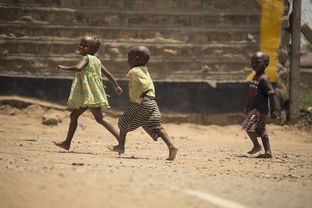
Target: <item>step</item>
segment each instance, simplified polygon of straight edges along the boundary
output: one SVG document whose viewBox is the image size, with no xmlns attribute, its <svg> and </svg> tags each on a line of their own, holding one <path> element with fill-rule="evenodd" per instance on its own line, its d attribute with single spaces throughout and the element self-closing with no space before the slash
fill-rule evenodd
<svg viewBox="0 0 312 208">
<path fill-rule="evenodd" d="M 197 44 L 186 44 L 167 42 L 151 42 L 151 41 L 143 43 L 139 40 L 134 40 L 131 42 L 127 42 L 120 40 L 101 40 L 101 46 L 97 54 L 104 57 L 104 56 L 113 58 L 118 57 L 126 57 L 128 52 L 131 47 L 139 45 L 144 45 L 148 47 L 153 55 L 161 55 L 165 57 L 171 56 L 178 57 L 196 57 L 199 59 L 203 59 L 221 57 L 243 57 L 248 58 L 252 52 L 253 52 L 258 48 L 257 44 L 246 41 L 242 42 L 209 43 Z M 42 39 L 34 38 L 0 38 L 0 54 L 29 54 L 48 55 L 66 55 L 73 54 L 77 48 L 79 43 L 79 39 L 41 38 Z"/>
<path fill-rule="evenodd" d="M 243 41 L 250 39 L 249 37 L 254 37 L 255 41 L 259 39 L 259 30 L 258 26 L 252 27 L 237 27 L 233 26 L 229 27 L 220 27 L 198 28 L 184 28 L 174 27 L 170 28 L 156 27 L 148 26 L 150 27 L 131 27 L 109 26 L 76 26 L 54 25 L 46 25 L 30 23 L 10 23 L 6 24 L 0 24 L 0 28 L 1 34 L 12 36 L 21 37 L 27 36 L 32 37 L 55 37 L 78 38 L 87 33 L 92 33 L 97 34 L 104 39 L 132 39 L 130 38 L 146 40 L 147 39 L 170 39 L 175 41 L 195 43 L 210 42 Z"/>
<path fill-rule="evenodd" d="M 173 80 L 177 79 L 181 80 L 208 79 L 218 80 L 234 75 L 237 77 L 245 77 L 246 73 L 246 68 L 249 64 L 249 59 L 226 58 L 199 60 L 194 57 L 187 59 L 185 57 L 177 58 L 179 57 L 164 58 L 160 56 L 153 56 L 149 63 L 151 73 L 156 80 L 164 80 L 169 79 Z M 42 56 L 23 54 L 12 54 L 14 55 L 2 56 L 0 58 L 1 63 L 0 68 L 1 73 L 6 74 L 22 74 L 29 75 L 52 76 L 67 76 L 71 73 L 55 70 L 55 66 L 59 64 L 68 65 L 74 65 L 82 58 L 79 56 Z M 127 62 L 127 58 L 117 58 L 113 59 L 104 57 L 100 57 L 105 66 L 113 73 L 116 78 L 122 79 L 126 79 L 126 74 L 128 70 Z"/>
<path fill-rule="evenodd" d="M 72 73 L 58 71 L 54 69 L 57 64 L 71 65 L 77 63 L 81 57 L 72 53 L 77 47 L 80 37 L 89 32 L 97 34 L 102 39 L 102 46 L 98 53 L 102 60 L 118 79 L 126 79 L 126 74 L 128 70 L 127 61 L 127 51 L 134 45 L 145 45 L 149 47 L 153 55 L 150 62 L 151 74 L 155 80 L 243 80 L 246 76 L 246 69 L 249 65 L 249 54 L 258 48 L 259 36 L 259 24 L 260 8 L 256 1 L 244 0 L 192 0 L 188 1 L 166 0 L 46 0 L 0 0 L 0 73 L 45 76 L 72 76 Z"/>
<path fill-rule="evenodd" d="M 104 8 L 113 9 L 144 9 L 142 10 L 151 9 L 159 9 L 164 10 L 173 9 L 206 10 L 208 9 L 219 10 L 230 9 L 228 8 L 239 10 L 253 10 L 260 7 L 257 1 L 251 0 L 186 0 L 188 1 L 180 0 L 117 0 L 64 0 L 5 0 L 0 0 L 1 5 L 22 6 L 45 6 L 79 8 L 95 8 L 106 9 Z"/>
<path fill-rule="evenodd" d="M 227 11 L 217 12 L 213 10 L 210 10 L 198 12 L 186 12 L 182 10 L 174 11 L 166 11 L 126 10 L 98 9 L 76 9 L 62 8 L 40 7 L 29 7 L 7 6 L 0 6 L 0 21 L 3 23 L 11 22 L 15 23 L 22 22 L 32 22 L 44 24 L 51 24 L 56 25 L 60 24 L 65 25 L 107 25 L 128 25 L 132 26 L 147 25 L 159 25 L 162 27 L 182 26 L 187 27 L 199 27 L 222 26 L 222 25 L 229 26 L 233 25 L 240 26 L 250 25 L 251 26 L 259 24 L 259 12 L 255 11 Z"/>
</svg>

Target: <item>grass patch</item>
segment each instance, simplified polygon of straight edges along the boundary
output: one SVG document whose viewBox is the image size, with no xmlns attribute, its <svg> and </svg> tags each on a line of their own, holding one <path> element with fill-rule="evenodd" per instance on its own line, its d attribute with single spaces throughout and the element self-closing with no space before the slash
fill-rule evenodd
<svg viewBox="0 0 312 208">
<path fill-rule="evenodd" d="M 312 107 L 312 88 L 305 84 L 301 83 L 300 84 L 299 100 L 300 104 L 300 109 L 304 109 L 305 111 L 308 107 Z"/>
</svg>

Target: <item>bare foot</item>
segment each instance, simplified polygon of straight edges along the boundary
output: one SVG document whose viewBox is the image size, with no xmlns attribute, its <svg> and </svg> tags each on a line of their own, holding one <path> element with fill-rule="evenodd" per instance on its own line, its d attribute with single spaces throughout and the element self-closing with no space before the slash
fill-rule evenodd
<svg viewBox="0 0 312 208">
<path fill-rule="evenodd" d="M 109 147 L 107 148 L 111 151 L 118 152 L 119 154 L 120 155 L 124 153 L 125 152 L 125 148 L 124 147 L 120 145 L 115 145 L 117 146 Z"/>
<path fill-rule="evenodd" d="M 273 158 L 272 154 L 270 153 L 263 153 L 265 154 L 261 154 L 257 156 L 255 157 L 257 158 Z"/>
<path fill-rule="evenodd" d="M 174 148 L 170 148 L 169 151 L 169 158 L 168 156 L 167 160 L 174 160 L 178 151 L 178 148 L 172 147 Z"/>
<path fill-rule="evenodd" d="M 261 151 L 262 149 L 262 147 L 260 146 L 255 147 L 257 146 L 253 147 L 249 152 L 246 153 L 250 154 L 254 154 Z"/>
<path fill-rule="evenodd" d="M 53 142 L 55 145 L 66 150 L 69 150 L 70 149 L 70 145 L 67 144 L 63 142 L 59 143 L 55 142 Z"/>
</svg>

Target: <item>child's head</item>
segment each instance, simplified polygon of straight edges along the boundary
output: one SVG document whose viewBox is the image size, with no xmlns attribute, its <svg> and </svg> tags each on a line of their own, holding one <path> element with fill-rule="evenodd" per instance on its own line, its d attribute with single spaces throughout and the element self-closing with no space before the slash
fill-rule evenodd
<svg viewBox="0 0 312 208">
<path fill-rule="evenodd" d="M 264 71 L 269 64 L 270 60 L 269 55 L 266 53 L 261 51 L 257 51 L 259 52 L 254 53 L 251 59 L 251 65 L 254 71 L 258 72 L 264 72 Z"/>
<path fill-rule="evenodd" d="M 143 66 L 147 64 L 150 58 L 150 52 L 148 48 L 144 46 L 136 46 L 131 48 L 128 53 L 128 63 L 131 69 L 132 68 L 138 66 Z"/>
<path fill-rule="evenodd" d="M 88 34 L 84 36 L 83 36 L 80 41 L 79 50 L 80 54 L 83 55 L 89 54 L 94 55 L 97 51 L 100 45 L 100 42 L 97 36 L 93 34 Z"/>
</svg>

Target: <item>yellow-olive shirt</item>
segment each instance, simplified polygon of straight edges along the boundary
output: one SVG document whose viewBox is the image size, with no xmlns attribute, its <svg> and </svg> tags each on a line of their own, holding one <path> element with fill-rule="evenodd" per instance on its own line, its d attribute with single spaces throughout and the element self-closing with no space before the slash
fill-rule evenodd
<svg viewBox="0 0 312 208">
<path fill-rule="evenodd" d="M 145 66 L 140 66 L 130 69 L 130 70 L 127 75 L 129 78 L 129 96 L 130 102 L 135 102 L 144 92 L 148 91 L 149 92 L 145 95 L 150 98 L 155 98 L 155 90 L 153 82 L 148 71 L 148 68 Z"/>
</svg>

